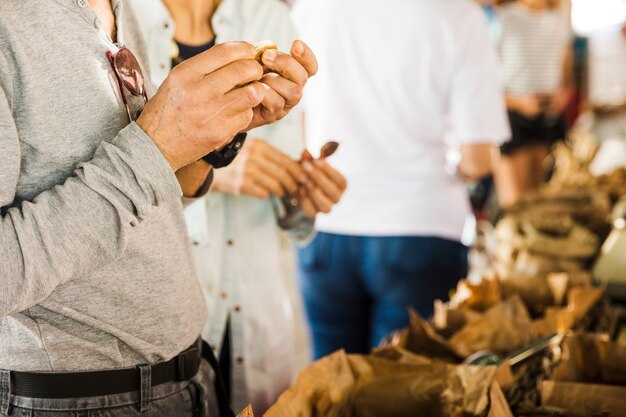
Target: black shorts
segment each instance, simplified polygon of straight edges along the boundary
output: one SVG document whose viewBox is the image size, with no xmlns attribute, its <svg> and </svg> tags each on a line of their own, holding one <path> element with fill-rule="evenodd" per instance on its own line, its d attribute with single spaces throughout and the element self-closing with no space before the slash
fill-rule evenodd
<svg viewBox="0 0 626 417">
<path fill-rule="evenodd" d="M 550 146 L 557 142 L 566 138 L 566 125 L 563 116 L 555 117 L 541 114 L 533 118 L 529 118 L 517 112 L 509 111 L 508 113 L 512 134 L 512 139 L 500 147 L 503 155 L 511 154 L 519 150 L 532 145 L 543 144 Z"/>
</svg>

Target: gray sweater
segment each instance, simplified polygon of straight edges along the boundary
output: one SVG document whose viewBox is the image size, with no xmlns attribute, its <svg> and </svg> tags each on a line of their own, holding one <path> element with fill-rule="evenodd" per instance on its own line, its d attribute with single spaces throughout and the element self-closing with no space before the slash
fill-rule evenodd
<svg viewBox="0 0 626 417">
<path fill-rule="evenodd" d="M 0 368 L 14 370 L 83 370 L 130 366 L 170 359 L 193 342 L 201 333 L 206 313 L 202 292 L 195 275 L 183 219 L 180 187 L 173 172 L 149 137 L 135 124 L 129 124 L 106 52 L 115 48 L 101 29 L 99 20 L 84 0 L 1 0 L 0 11 Z M 113 0 L 118 20 L 119 42 L 125 44 L 145 63 L 144 48 L 132 16 Z"/>
</svg>

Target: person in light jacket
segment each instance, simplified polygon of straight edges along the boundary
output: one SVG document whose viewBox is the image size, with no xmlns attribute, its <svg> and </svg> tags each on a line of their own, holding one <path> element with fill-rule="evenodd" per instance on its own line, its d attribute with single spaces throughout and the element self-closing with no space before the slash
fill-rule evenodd
<svg viewBox="0 0 626 417">
<path fill-rule="evenodd" d="M 345 179 L 325 162 L 302 165 L 298 161 L 304 148 L 300 123 L 302 114 L 294 111 L 277 125 L 249 132 L 248 140 L 237 160 L 227 168 L 215 171 L 213 190 L 206 199 L 186 207 L 186 218 L 195 256 L 196 266 L 208 304 L 209 319 L 202 335 L 219 355 L 223 370 L 231 374 L 227 382 L 233 407 L 237 412 L 250 402 L 259 415 L 274 402 L 280 393 L 290 385 L 294 371 L 294 316 L 286 282 L 296 274 L 287 268 L 292 251 L 277 226 L 272 199 L 294 191 L 294 185 L 308 177 L 312 195 L 319 196 L 309 201 L 307 213 L 311 219 L 317 211 L 329 211 L 345 188 Z M 233 39 L 243 39 L 255 43 L 269 38 L 280 46 L 288 46 L 296 37 L 287 6 L 278 0 L 203 0 L 187 3 L 168 0 L 137 0 L 131 2 L 138 15 L 150 52 L 149 58 L 153 83 L 158 86 L 167 76 L 172 66 L 212 46 Z M 299 239 L 306 239 L 313 229 L 312 220 L 299 229 Z M 324 188 L 316 187 L 314 178 L 320 178 L 331 185 Z"/>
</svg>

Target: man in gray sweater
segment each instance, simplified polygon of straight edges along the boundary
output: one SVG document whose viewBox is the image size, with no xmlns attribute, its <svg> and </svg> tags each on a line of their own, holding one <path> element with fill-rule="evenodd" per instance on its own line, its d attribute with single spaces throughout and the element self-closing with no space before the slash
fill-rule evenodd
<svg viewBox="0 0 626 417">
<path fill-rule="evenodd" d="M 262 64 L 273 73 L 265 76 L 251 45 L 244 43 L 223 44 L 179 66 L 146 105 L 138 120 L 129 122 L 126 85 L 119 82 L 107 53 L 112 57 L 125 46 L 142 62 L 147 62 L 134 18 L 119 0 L 3 0 L 0 9 L 0 415 L 56 416 L 85 415 L 106 408 L 106 415 L 219 415 L 212 385 L 212 369 L 200 356 L 197 340 L 205 319 L 203 296 L 194 272 L 184 225 L 181 196 L 195 196 L 205 190 L 211 166 L 200 158 L 229 142 L 239 132 L 280 119 L 299 101 L 304 84 L 317 68 L 314 54 L 301 42 L 294 43 L 291 54 L 265 53 Z"/>
</svg>

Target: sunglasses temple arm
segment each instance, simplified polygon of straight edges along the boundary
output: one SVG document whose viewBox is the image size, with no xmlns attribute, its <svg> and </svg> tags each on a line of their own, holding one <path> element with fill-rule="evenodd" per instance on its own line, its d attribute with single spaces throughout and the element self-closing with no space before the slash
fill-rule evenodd
<svg viewBox="0 0 626 417">
<path fill-rule="evenodd" d="M 115 57 L 111 51 L 107 51 L 107 56 L 118 84 L 119 91 L 120 93 L 130 122 L 134 121 L 133 120 L 128 103 L 123 82 L 116 69 L 115 64 Z"/>
</svg>

